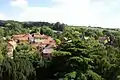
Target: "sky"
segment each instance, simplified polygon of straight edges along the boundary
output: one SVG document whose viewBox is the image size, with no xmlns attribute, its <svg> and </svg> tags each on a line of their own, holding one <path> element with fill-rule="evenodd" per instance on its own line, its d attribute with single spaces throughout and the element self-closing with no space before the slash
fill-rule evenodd
<svg viewBox="0 0 120 80">
<path fill-rule="evenodd" d="M 0 20 L 9 20 L 26 21 L 42 21 L 55 22 L 59 22 L 64 23 L 69 25 L 86 26 L 92 26 L 108 28 L 120 28 L 120 0 L 0 0 Z"/>
</svg>

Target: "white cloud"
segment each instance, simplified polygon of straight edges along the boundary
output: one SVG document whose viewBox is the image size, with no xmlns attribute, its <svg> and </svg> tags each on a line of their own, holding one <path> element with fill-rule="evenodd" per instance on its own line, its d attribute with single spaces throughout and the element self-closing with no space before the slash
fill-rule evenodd
<svg viewBox="0 0 120 80">
<path fill-rule="evenodd" d="M 0 20 L 5 19 L 5 15 L 2 13 L 0 13 Z"/>
<path fill-rule="evenodd" d="M 4 13 L 0 12 L 0 20 L 12 20 L 13 18 L 14 17 L 10 17 L 8 16 Z M 14 19 L 15 19 L 16 18 L 14 18 Z"/>
<path fill-rule="evenodd" d="M 120 28 L 120 23 L 119 25 L 120 17 L 120 4 L 119 6 L 120 0 L 103 0 L 105 1 L 101 0 L 95 0 L 97 1 L 94 0 L 92 3 L 91 8 L 94 15 L 95 16 L 97 17 L 95 18 L 99 20 L 99 24 L 100 24 L 104 27 L 119 28 Z"/>
<path fill-rule="evenodd" d="M 111 27 L 119 27 L 120 25 L 119 23 L 120 19 L 120 15 L 118 14 L 116 14 L 120 12 L 119 10 L 118 10 L 120 6 L 118 6 L 120 1 L 118 0 L 109 0 L 111 1 L 105 0 L 73 0 L 51 0 L 56 4 L 51 7 L 42 7 L 28 6 L 28 2 L 25 0 L 17 0 L 11 5 L 19 6 L 19 7 L 21 6 L 25 8 L 25 9 L 21 14 L 19 18 L 17 18 L 17 20 L 24 21 L 43 21 L 56 22 L 58 21 L 73 25 L 84 25 L 88 26 L 89 25 L 94 26 Z M 23 4 L 25 6 L 22 6 Z M 16 3 L 19 2 L 21 3 Z"/>
<path fill-rule="evenodd" d="M 91 17 L 90 16 L 91 14 L 89 12 L 89 0 L 73 0 L 75 1 L 71 0 L 53 0 L 57 5 L 54 6 L 49 8 L 47 7 L 28 7 L 25 12 L 22 13 L 21 16 L 20 20 L 34 20 L 39 21 L 37 20 L 47 21 L 54 22 L 58 21 L 70 24 L 83 25 L 89 25 L 91 21 L 89 21 Z"/>
<path fill-rule="evenodd" d="M 26 0 L 11 0 L 10 5 L 14 7 L 24 8 L 28 6 L 28 1 Z"/>
</svg>

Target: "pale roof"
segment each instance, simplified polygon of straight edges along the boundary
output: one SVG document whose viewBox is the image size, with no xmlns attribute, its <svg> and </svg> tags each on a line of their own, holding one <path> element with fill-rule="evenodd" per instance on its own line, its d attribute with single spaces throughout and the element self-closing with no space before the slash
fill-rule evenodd
<svg viewBox="0 0 120 80">
<path fill-rule="evenodd" d="M 52 53 L 53 51 L 53 49 L 52 48 L 48 49 L 45 48 L 43 51 L 43 55 L 45 53 Z"/>
</svg>

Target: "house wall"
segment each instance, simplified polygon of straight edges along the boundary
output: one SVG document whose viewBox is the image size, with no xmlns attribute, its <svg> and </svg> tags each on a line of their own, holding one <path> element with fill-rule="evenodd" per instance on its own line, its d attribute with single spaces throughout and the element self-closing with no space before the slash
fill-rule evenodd
<svg viewBox="0 0 120 80">
<path fill-rule="evenodd" d="M 20 40 L 20 43 L 28 43 L 28 40 Z"/>
<path fill-rule="evenodd" d="M 13 57 L 13 55 L 14 47 L 8 44 L 7 50 L 9 51 L 7 53 L 8 57 Z"/>
</svg>

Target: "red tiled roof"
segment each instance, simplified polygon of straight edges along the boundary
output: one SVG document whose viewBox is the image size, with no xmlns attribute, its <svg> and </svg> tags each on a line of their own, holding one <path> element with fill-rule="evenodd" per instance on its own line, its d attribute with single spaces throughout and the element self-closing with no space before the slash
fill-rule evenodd
<svg viewBox="0 0 120 80">
<path fill-rule="evenodd" d="M 16 42 L 12 40 L 9 40 L 8 43 L 8 45 L 10 45 L 13 47 L 16 46 Z M 9 46 L 8 46 L 8 47 L 9 47 Z"/>
<path fill-rule="evenodd" d="M 35 47 L 36 47 L 40 45 L 36 43 L 32 43 L 34 44 L 30 44 Z"/>
<path fill-rule="evenodd" d="M 34 38 L 41 38 L 41 34 L 37 33 L 32 34 L 34 35 Z"/>
<path fill-rule="evenodd" d="M 48 36 L 43 34 L 42 36 L 41 34 L 41 38 L 47 39 L 48 37 Z"/>
<path fill-rule="evenodd" d="M 13 35 L 13 37 L 20 37 L 29 36 L 29 34 L 19 34 L 17 35 Z"/>
<path fill-rule="evenodd" d="M 47 45 L 56 46 L 56 44 L 55 40 L 52 40 L 54 39 L 49 36 L 42 34 L 44 35 L 42 35 L 38 33 L 34 33 L 33 35 L 35 36 L 31 37 L 33 36 L 29 34 L 25 34 L 13 35 L 13 39 L 15 40 L 26 41 L 29 39 L 34 37 L 35 38 L 43 38 L 43 41 L 42 42 L 38 42 L 32 43 L 32 46 L 46 46 Z"/>
<path fill-rule="evenodd" d="M 16 40 L 28 40 L 28 39 L 30 35 L 28 34 L 21 34 L 17 35 L 13 35 L 13 39 Z"/>
<path fill-rule="evenodd" d="M 48 36 L 43 34 L 42 36 L 40 33 L 34 33 L 31 35 L 34 35 L 34 38 L 45 38 L 43 39 L 48 38 Z"/>
</svg>

